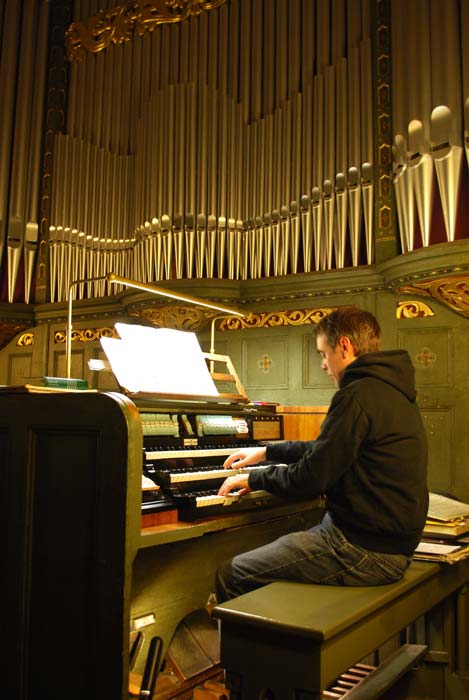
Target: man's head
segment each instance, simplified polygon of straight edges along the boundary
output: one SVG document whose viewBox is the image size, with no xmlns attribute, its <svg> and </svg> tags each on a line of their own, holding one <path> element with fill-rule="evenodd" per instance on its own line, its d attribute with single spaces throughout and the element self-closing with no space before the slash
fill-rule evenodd
<svg viewBox="0 0 469 700">
<path fill-rule="evenodd" d="M 317 349 L 321 357 L 321 368 L 326 371 L 334 383 L 338 386 L 345 368 L 361 354 L 379 351 L 381 347 L 381 333 L 379 323 L 371 313 L 354 307 L 348 307 L 334 311 L 319 322 L 314 329 Z"/>
</svg>

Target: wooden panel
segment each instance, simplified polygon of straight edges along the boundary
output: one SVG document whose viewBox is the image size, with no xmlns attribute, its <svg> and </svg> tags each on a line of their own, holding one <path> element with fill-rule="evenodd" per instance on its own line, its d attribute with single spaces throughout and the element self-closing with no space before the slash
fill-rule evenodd
<svg viewBox="0 0 469 700">
<path fill-rule="evenodd" d="M 321 425 L 328 411 L 329 406 L 277 406 L 277 413 L 283 414 L 283 427 L 284 439 L 289 440 L 311 440 L 316 438 L 319 434 Z"/>
<path fill-rule="evenodd" d="M 22 384 L 28 381 L 32 373 L 32 353 L 19 353 L 17 354 L 10 354 L 9 359 L 9 367 L 7 383 L 13 385 L 18 384 Z"/>
<path fill-rule="evenodd" d="M 428 485 L 430 490 L 434 492 L 456 495 L 455 489 L 454 456 L 454 442 L 451 438 L 454 434 L 454 408 L 440 408 L 422 408 L 421 411 L 428 438 Z"/>
<path fill-rule="evenodd" d="M 264 387 L 273 388 L 288 388 L 289 382 L 288 372 L 289 362 L 289 349 L 286 335 L 274 338 L 270 337 L 248 339 L 243 342 L 243 363 L 246 388 L 251 387 L 260 388 Z"/>
<path fill-rule="evenodd" d="M 452 332 L 450 328 L 432 328 L 427 330 L 415 329 L 399 332 L 399 347 L 408 351 L 415 368 L 415 381 L 417 387 L 447 387 L 453 383 L 452 370 L 452 359 L 453 355 L 452 340 Z"/>
<path fill-rule="evenodd" d="M 303 388 L 314 388 L 329 389 L 332 385 L 330 380 L 326 373 L 321 370 L 321 364 L 319 356 L 317 352 L 315 339 L 311 333 L 303 337 Z"/>
<path fill-rule="evenodd" d="M 1 502 L 0 523 L 4 537 L 4 565 L 9 574 L 0 579 L 0 596 L 9 604 L 4 608 L 3 631 L 9 643 L 0 665 L 5 696 L 25 700 L 42 697 L 57 700 L 63 696 L 63 688 L 71 684 L 66 696 L 71 700 L 124 697 L 122 686 L 127 684 L 130 569 L 140 521 L 141 430 L 128 428 L 130 411 L 121 409 L 134 405 L 124 399 L 80 392 L 75 394 L 40 394 L 20 393 L 0 394 L 0 473 L 4 487 Z M 133 514 L 133 520 L 127 520 L 128 508 Z"/>
</svg>

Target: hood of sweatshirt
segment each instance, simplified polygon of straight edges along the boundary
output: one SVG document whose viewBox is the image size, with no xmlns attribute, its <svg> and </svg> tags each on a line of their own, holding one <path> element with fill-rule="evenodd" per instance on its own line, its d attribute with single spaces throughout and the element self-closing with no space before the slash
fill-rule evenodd
<svg viewBox="0 0 469 700">
<path fill-rule="evenodd" d="M 353 381 L 364 378 L 375 378 L 387 383 L 402 393 L 410 402 L 415 402 L 417 395 L 415 387 L 415 371 L 408 352 L 404 350 L 393 350 L 365 354 L 358 356 L 356 360 L 347 366 L 340 381 L 340 388 L 343 388 Z"/>
</svg>

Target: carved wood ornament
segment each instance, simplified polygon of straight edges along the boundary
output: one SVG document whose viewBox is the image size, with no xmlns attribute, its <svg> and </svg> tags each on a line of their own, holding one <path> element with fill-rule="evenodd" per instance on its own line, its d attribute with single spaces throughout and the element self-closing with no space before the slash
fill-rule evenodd
<svg viewBox="0 0 469 700">
<path fill-rule="evenodd" d="M 120 45 L 132 39 L 135 34 L 141 36 L 147 32 L 153 31 L 157 25 L 181 22 L 188 18 L 216 8 L 224 4 L 227 0 L 129 0 L 109 9 L 100 12 L 85 22 L 75 22 L 71 24 L 66 33 L 67 54 L 70 61 L 78 61 L 82 59 L 86 51 L 93 53 L 100 52 L 112 44 Z"/>
</svg>

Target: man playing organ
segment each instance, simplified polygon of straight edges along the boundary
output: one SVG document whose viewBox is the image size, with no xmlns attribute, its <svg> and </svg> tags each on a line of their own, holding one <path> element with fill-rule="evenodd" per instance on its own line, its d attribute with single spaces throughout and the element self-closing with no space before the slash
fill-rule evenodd
<svg viewBox="0 0 469 700">
<path fill-rule="evenodd" d="M 413 552 L 420 540 L 428 509 L 428 493 L 426 483 L 427 459 L 427 438 L 416 400 L 414 370 L 408 353 L 403 350 L 381 351 L 381 328 L 372 313 L 352 307 L 331 312 L 315 326 L 316 346 L 321 359 L 321 366 L 338 388 L 316 441 L 279 442 L 237 451 L 225 460 L 224 466 L 240 468 L 266 461 L 275 463 L 252 471 L 228 477 L 218 491 L 223 496 L 236 489 L 245 494 L 253 489 L 264 489 L 273 494 L 296 498 L 325 496 L 326 508 L 321 523 L 306 531 L 287 534 L 269 544 L 232 558 L 219 568 L 216 581 L 218 598 L 221 602 L 277 580 L 353 586 L 385 584 L 399 580 L 410 563 Z"/>
</svg>

